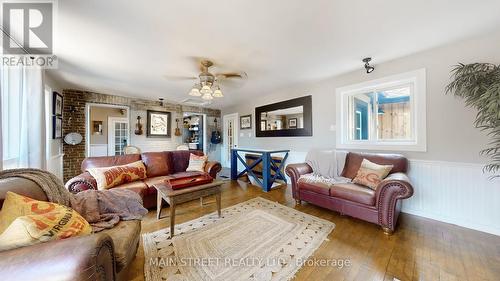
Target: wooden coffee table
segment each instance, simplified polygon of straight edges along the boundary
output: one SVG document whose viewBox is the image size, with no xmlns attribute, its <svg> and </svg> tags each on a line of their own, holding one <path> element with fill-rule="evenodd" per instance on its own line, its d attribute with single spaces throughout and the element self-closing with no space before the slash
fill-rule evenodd
<svg viewBox="0 0 500 281">
<path fill-rule="evenodd" d="M 175 216 L 175 209 L 177 204 L 179 204 L 212 195 L 215 195 L 216 199 L 217 209 L 219 218 L 221 215 L 221 186 L 224 181 L 214 180 L 213 182 L 206 184 L 174 190 L 169 186 L 163 183 L 154 185 L 157 191 L 157 219 L 161 219 L 161 212 L 163 200 L 165 200 L 170 206 L 170 232 L 172 238 L 174 236 Z"/>
</svg>

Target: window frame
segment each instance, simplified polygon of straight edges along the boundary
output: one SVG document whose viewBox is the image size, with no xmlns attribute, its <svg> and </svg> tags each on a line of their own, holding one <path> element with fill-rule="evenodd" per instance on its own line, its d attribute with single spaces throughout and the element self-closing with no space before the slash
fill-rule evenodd
<svg viewBox="0 0 500 281">
<path fill-rule="evenodd" d="M 401 151 L 419 151 L 423 152 L 427 151 L 426 138 L 426 70 L 423 68 L 417 70 L 389 76 L 369 81 L 338 88 L 336 90 L 336 120 L 337 126 L 336 143 L 336 147 L 342 149 L 382 150 Z M 350 99 L 357 94 L 373 92 L 408 85 L 409 83 L 413 88 L 410 96 L 412 135 L 411 140 L 375 140 L 370 138 L 367 140 L 355 140 L 350 138 L 351 133 L 349 129 L 352 119 L 350 105 Z M 378 138 L 375 125 L 370 120 L 369 125 L 369 134 L 373 135 Z M 368 117 L 373 118 L 372 113 Z"/>
</svg>

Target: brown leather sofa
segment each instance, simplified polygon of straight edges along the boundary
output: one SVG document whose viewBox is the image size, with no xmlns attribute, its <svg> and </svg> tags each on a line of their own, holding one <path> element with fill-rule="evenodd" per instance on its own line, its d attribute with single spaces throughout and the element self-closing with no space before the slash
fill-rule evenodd
<svg viewBox="0 0 500 281">
<path fill-rule="evenodd" d="M 112 229 L 106 230 L 86 236 L 69 238 L 0 252 L 0 280 L 69 280 L 74 281 L 87 280 L 127 280 L 128 266 L 135 257 L 138 247 L 141 228 L 141 223 L 138 219 L 131 221 L 122 221 Z M 2 207 L 7 191 L 11 191 L 37 200 L 47 201 L 47 197 L 37 184 L 29 180 L 20 178 L 0 179 L 0 208 Z"/>
<path fill-rule="evenodd" d="M 152 185 L 161 183 L 166 179 L 200 174 L 200 172 L 186 172 L 189 163 L 190 153 L 201 156 L 203 151 L 165 151 L 163 152 L 147 152 L 140 154 L 134 154 L 119 156 L 91 157 L 87 158 L 82 162 L 81 167 L 82 174 L 77 176 L 66 183 L 66 187 L 70 192 L 75 193 L 89 189 L 97 189 L 97 184 L 95 179 L 86 170 L 93 167 L 107 167 L 126 164 L 141 160 L 143 161 L 146 167 L 147 178 L 141 181 L 137 181 L 117 186 L 113 188 L 129 188 L 139 193 L 143 199 L 143 207 L 150 208 L 156 207 L 157 198 L 156 197 L 156 190 Z M 210 161 L 205 165 L 205 170 L 211 177 L 215 178 L 222 168 L 219 162 L 214 161 Z"/>
<path fill-rule="evenodd" d="M 408 163 L 407 159 L 401 155 L 389 154 L 374 154 L 349 152 L 346 158 L 346 162 L 341 176 L 352 179 L 355 177 L 363 159 L 382 165 L 394 165 L 394 166 L 387 178 L 382 181 L 375 190 L 354 183 L 336 184 L 329 188 L 319 187 L 317 184 L 298 181 L 301 175 L 312 173 L 312 169 L 307 163 L 291 164 L 286 167 L 286 173 L 291 178 L 292 184 L 292 194 L 298 204 L 300 204 L 301 200 L 347 215 L 380 225 L 386 234 L 392 234 L 395 228 L 401 207 L 401 199 L 410 198 L 413 194 L 413 188 L 406 174 Z"/>
</svg>

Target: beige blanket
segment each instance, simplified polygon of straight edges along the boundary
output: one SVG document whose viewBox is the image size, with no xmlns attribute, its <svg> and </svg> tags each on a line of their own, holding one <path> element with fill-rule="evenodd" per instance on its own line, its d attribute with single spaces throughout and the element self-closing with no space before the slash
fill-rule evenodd
<svg viewBox="0 0 500 281">
<path fill-rule="evenodd" d="M 307 154 L 306 159 L 306 163 L 312 167 L 313 173 L 301 176 L 302 179 L 308 182 L 319 182 L 327 184 L 345 183 L 352 181 L 349 179 L 341 176 L 341 174 L 345 164 L 347 152 L 343 151 L 331 150 L 311 149 Z"/>
<path fill-rule="evenodd" d="M 45 193 L 49 201 L 71 207 L 86 219 L 92 226 L 94 232 L 113 227 L 121 220 L 129 220 L 140 219 L 149 211 L 142 206 L 142 199 L 136 192 L 125 189 L 114 189 L 98 191 L 96 190 L 89 190 L 75 194 L 70 193 L 64 186 L 61 180 L 49 172 L 38 169 L 15 169 L 0 171 L 0 179 L 15 177 L 24 178 L 32 181 L 38 184 Z"/>
</svg>

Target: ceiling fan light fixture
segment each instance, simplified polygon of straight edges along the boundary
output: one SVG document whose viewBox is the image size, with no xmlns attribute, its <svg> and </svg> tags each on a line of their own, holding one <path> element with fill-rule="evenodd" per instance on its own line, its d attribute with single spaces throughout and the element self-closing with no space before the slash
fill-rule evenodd
<svg viewBox="0 0 500 281">
<path fill-rule="evenodd" d="M 217 98 L 221 98 L 224 97 L 224 96 L 220 88 L 219 87 L 213 92 L 212 96 Z"/>
<path fill-rule="evenodd" d="M 200 92 L 204 95 L 207 94 L 211 95 L 209 94 L 212 94 L 212 91 L 210 87 L 211 86 L 205 85 L 201 88 Z"/>
<path fill-rule="evenodd" d="M 202 95 L 203 94 L 201 94 L 199 89 L 195 87 L 193 87 L 189 93 L 189 95 L 198 97 Z"/>
<path fill-rule="evenodd" d="M 204 93 L 201 98 L 205 100 L 212 100 L 213 98 L 213 96 L 209 93 Z"/>
</svg>

